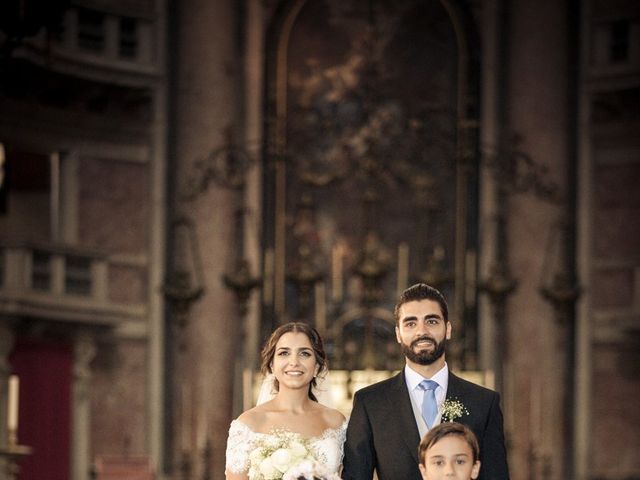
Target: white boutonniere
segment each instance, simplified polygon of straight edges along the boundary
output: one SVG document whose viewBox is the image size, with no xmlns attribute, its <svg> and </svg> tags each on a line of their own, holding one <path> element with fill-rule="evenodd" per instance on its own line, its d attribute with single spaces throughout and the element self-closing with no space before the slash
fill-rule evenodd
<svg viewBox="0 0 640 480">
<path fill-rule="evenodd" d="M 442 422 L 451 422 L 455 421 L 465 415 L 469 415 L 469 412 L 462 402 L 456 399 L 446 398 L 442 406 Z"/>
</svg>

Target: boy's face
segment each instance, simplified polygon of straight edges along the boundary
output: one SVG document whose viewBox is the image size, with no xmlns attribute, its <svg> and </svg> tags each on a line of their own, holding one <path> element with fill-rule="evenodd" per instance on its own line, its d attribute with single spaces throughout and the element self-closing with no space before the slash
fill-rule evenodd
<svg viewBox="0 0 640 480">
<path fill-rule="evenodd" d="M 439 480 L 443 479 L 452 480 L 464 480 L 477 479 L 480 468 L 480 461 L 474 462 L 472 449 L 465 439 L 457 435 L 448 435 L 440 440 L 429 448 L 425 453 L 424 463 L 419 465 L 423 480 Z"/>
</svg>

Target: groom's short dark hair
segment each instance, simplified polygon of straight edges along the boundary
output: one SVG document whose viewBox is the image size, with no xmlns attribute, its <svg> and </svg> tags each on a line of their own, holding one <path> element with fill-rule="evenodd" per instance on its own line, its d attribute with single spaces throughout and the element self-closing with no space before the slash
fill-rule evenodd
<svg viewBox="0 0 640 480">
<path fill-rule="evenodd" d="M 418 283 L 406 289 L 399 297 L 394 310 L 394 317 L 397 325 L 399 325 L 399 311 L 402 305 L 411 301 L 431 300 L 438 303 L 442 312 L 443 317 L 446 323 L 448 320 L 448 308 L 447 303 L 443 295 L 435 288 L 423 283 Z"/>
</svg>

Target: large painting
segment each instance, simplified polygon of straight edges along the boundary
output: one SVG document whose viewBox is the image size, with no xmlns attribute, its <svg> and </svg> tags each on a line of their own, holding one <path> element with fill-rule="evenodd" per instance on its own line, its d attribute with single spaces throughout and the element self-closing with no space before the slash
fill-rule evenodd
<svg viewBox="0 0 640 480">
<path fill-rule="evenodd" d="M 368 368 L 393 370 L 401 365 L 400 353 L 396 347 L 392 311 L 398 292 L 415 281 L 426 281 L 441 289 L 447 296 L 456 315 L 468 321 L 473 318 L 475 306 L 462 294 L 475 248 L 475 131 L 460 127 L 468 122 L 470 99 L 467 44 L 460 46 L 459 9 L 448 2 L 407 0 L 388 1 L 318 0 L 286 3 L 274 25 L 270 58 L 267 161 L 265 179 L 266 221 L 265 228 L 266 274 L 272 278 L 273 290 L 265 291 L 265 326 L 294 319 L 313 322 L 325 335 L 335 368 L 355 369 Z"/>
</svg>

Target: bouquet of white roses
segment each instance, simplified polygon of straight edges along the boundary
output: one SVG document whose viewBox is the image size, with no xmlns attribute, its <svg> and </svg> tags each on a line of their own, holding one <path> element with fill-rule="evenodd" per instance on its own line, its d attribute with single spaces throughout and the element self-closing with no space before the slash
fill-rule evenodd
<svg viewBox="0 0 640 480">
<path fill-rule="evenodd" d="M 270 434 L 264 437 L 251 452 L 249 456 L 250 462 L 250 466 L 248 474 L 250 480 L 282 480 L 284 475 L 290 470 L 305 460 L 312 461 L 316 461 L 306 439 L 298 434 L 281 430 L 277 430 Z"/>
<path fill-rule="evenodd" d="M 340 480 L 340 476 L 335 473 L 331 473 L 325 466 L 318 462 L 313 460 L 304 460 L 285 473 L 282 480 Z"/>
</svg>

